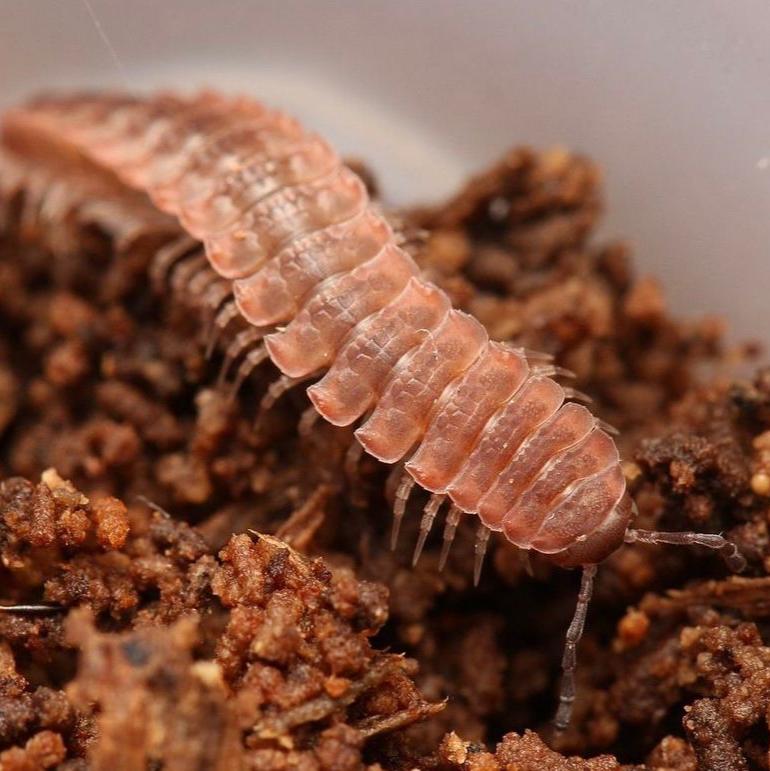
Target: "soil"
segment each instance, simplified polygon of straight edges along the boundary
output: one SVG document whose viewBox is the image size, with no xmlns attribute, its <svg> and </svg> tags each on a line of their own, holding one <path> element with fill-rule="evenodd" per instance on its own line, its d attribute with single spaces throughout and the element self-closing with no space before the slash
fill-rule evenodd
<svg viewBox="0 0 770 771">
<path fill-rule="evenodd" d="M 296 430 L 307 401 L 300 387 L 291 391 L 258 421 L 258 403 L 276 371 L 264 366 L 231 401 L 216 383 L 223 354 L 205 359 L 206 326 L 171 282 L 154 288 L 148 273 L 158 237 L 130 237 L 112 208 L 51 246 L 51 233 L 19 226 L 12 202 L 6 202 L 0 235 L 0 551 L 0 600 L 52 606 L 42 613 L 0 613 L 0 769 L 389 769 L 559 771 L 769 769 L 770 736 L 770 369 L 743 380 L 732 374 L 757 353 L 755 346 L 726 347 L 720 319 L 681 320 L 670 312 L 658 281 L 637 273 L 624 243 L 597 243 L 593 235 L 603 209 L 601 175 L 592 161 L 565 151 L 517 148 L 443 204 L 393 213 L 408 246 L 432 279 L 485 324 L 492 336 L 553 354 L 558 364 L 577 373 L 574 386 L 592 396 L 596 413 L 615 427 L 641 528 L 721 532 L 738 544 L 749 564 L 742 576 L 731 576 L 717 556 L 704 550 L 635 545 L 622 548 L 602 565 L 579 656 L 578 695 L 572 725 L 560 736 L 550 731 L 564 634 L 574 607 L 579 576 L 525 555 L 494 537 L 479 587 L 472 586 L 474 523 L 465 517 L 444 572 L 438 570 L 442 527 L 434 528 L 418 566 L 410 567 L 424 498 L 413 496 L 396 551 L 388 550 L 394 481 L 377 461 L 345 462 L 353 434 L 325 424 Z M 356 161 L 374 191 L 376 176 Z"/>
</svg>

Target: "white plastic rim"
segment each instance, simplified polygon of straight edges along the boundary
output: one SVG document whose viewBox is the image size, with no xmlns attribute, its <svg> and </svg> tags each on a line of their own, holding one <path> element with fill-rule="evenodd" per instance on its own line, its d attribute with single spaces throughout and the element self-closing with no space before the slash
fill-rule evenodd
<svg viewBox="0 0 770 771">
<path fill-rule="evenodd" d="M 0 0 L 0 103 L 5 106 L 41 89 L 127 86 L 133 89 L 166 86 L 191 90 L 201 85 L 243 90 L 295 113 L 336 142 L 341 151 L 365 158 L 376 171 L 391 201 L 437 200 L 513 144 L 564 145 L 589 154 L 603 165 L 607 183 L 606 235 L 628 238 L 641 271 L 661 277 L 672 308 L 681 316 L 714 313 L 726 316 L 735 335 L 770 340 L 770 6 L 765 0 L 544 0 L 30 0 Z M 88 11 L 92 11 L 116 53 L 116 65 Z"/>
</svg>

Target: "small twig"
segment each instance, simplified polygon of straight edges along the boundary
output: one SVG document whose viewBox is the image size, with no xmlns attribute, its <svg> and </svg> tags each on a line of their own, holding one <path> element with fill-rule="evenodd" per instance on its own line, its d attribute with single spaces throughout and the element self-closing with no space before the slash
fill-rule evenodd
<svg viewBox="0 0 770 771">
<path fill-rule="evenodd" d="M 62 612 L 66 610 L 64 606 L 39 604 L 22 604 L 6 605 L 0 604 L 0 612 L 17 613 L 38 614 L 58 612 Z"/>
<path fill-rule="evenodd" d="M 296 726 L 320 720 L 330 716 L 341 708 L 349 706 L 362 694 L 385 680 L 389 676 L 403 666 L 403 657 L 389 656 L 374 664 L 360 680 L 354 681 L 342 696 L 335 699 L 325 694 L 274 717 L 268 717 L 254 724 L 253 730 L 262 738 L 278 738 Z"/>
<path fill-rule="evenodd" d="M 444 710 L 448 700 L 437 703 L 422 703 L 415 707 L 405 709 L 385 717 L 374 716 L 363 720 L 353 726 L 366 739 L 382 733 L 393 731 L 418 721 L 432 716 Z"/>
<path fill-rule="evenodd" d="M 275 533 L 277 537 L 289 544 L 294 548 L 304 552 L 315 534 L 324 521 L 326 513 L 325 505 L 332 491 L 330 485 L 321 482 L 303 504 L 294 511 Z"/>
</svg>

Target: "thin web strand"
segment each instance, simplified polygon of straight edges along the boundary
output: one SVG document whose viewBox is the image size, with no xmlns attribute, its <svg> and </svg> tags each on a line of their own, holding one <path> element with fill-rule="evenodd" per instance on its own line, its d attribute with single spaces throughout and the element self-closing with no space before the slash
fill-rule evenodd
<svg viewBox="0 0 770 771">
<path fill-rule="evenodd" d="M 117 71 L 125 87 L 129 89 L 129 83 L 126 71 L 118 55 L 103 26 L 97 16 L 91 4 L 90 0 L 81 0 L 97 32 L 109 54 Z"/>
</svg>

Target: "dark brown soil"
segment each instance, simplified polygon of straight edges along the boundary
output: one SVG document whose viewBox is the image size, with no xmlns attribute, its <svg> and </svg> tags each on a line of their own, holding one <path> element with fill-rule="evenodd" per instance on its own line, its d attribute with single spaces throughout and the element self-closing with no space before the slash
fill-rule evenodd
<svg viewBox="0 0 770 771">
<path fill-rule="evenodd" d="M 437 571 L 442 528 L 437 527 L 417 568 L 409 566 L 423 501 L 415 496 L 396 552 L 387 549 L 393 486 L 386 469 L 366 458 L 354 474 L 344 464 L 352 433 L 319 424 L 302 437 L 296 427 L 307 402 L 300 389 L 288 393 L 255 428 L 256 406 L 274 372 L 267 367 L 252 377 L 232 404 L 214 387 L 221 358 L 205 361 L 201 320 L 170 287 L 154 294 L 146 273 L 156 243 L 150 238 L 118 241 L 109 224 L 76 232 L 75 246 L 51 256 L 43 234 L 7 227 L 0 243 L 0 527 L 0 600 L 57 604 L 61 611 L 38 615 L 0 614 L 0 768 L 444 769 L 555 771 L 769 769 L 770 595 L 770 370 L 739 382 L 730 367 L 752 351 L 725 349 L 718 319 L 677 320 L 654 279 L 636 274 L 623 243 L 595 244 L 591 237 L 602 209 L 600 177 L 593 163 L 565 152 L 517 149 L 442 206 L 399 213 L 406 239 L 427 272 L 496 336 L 547 352 L 578 375 L 575 386 L 594 397 L 596 413 L 622 431 L 619 440 L 642 528 L 723 532 L 739 544 L 750 565 L 742 577 L 731 577 L 712 553 L 671 547 L 625 547 L 603 564 L 579 657 L 579 693 L 573 725 L 560 737 L 550 733 L 563 636 L 574 606 L 578 578 L 495 540 L 479 588 L 472 587 L 473 522 L 463 522 L 445 572 Z M 155 513 L 138 495 L 170 513 Z"/>
</svg>

